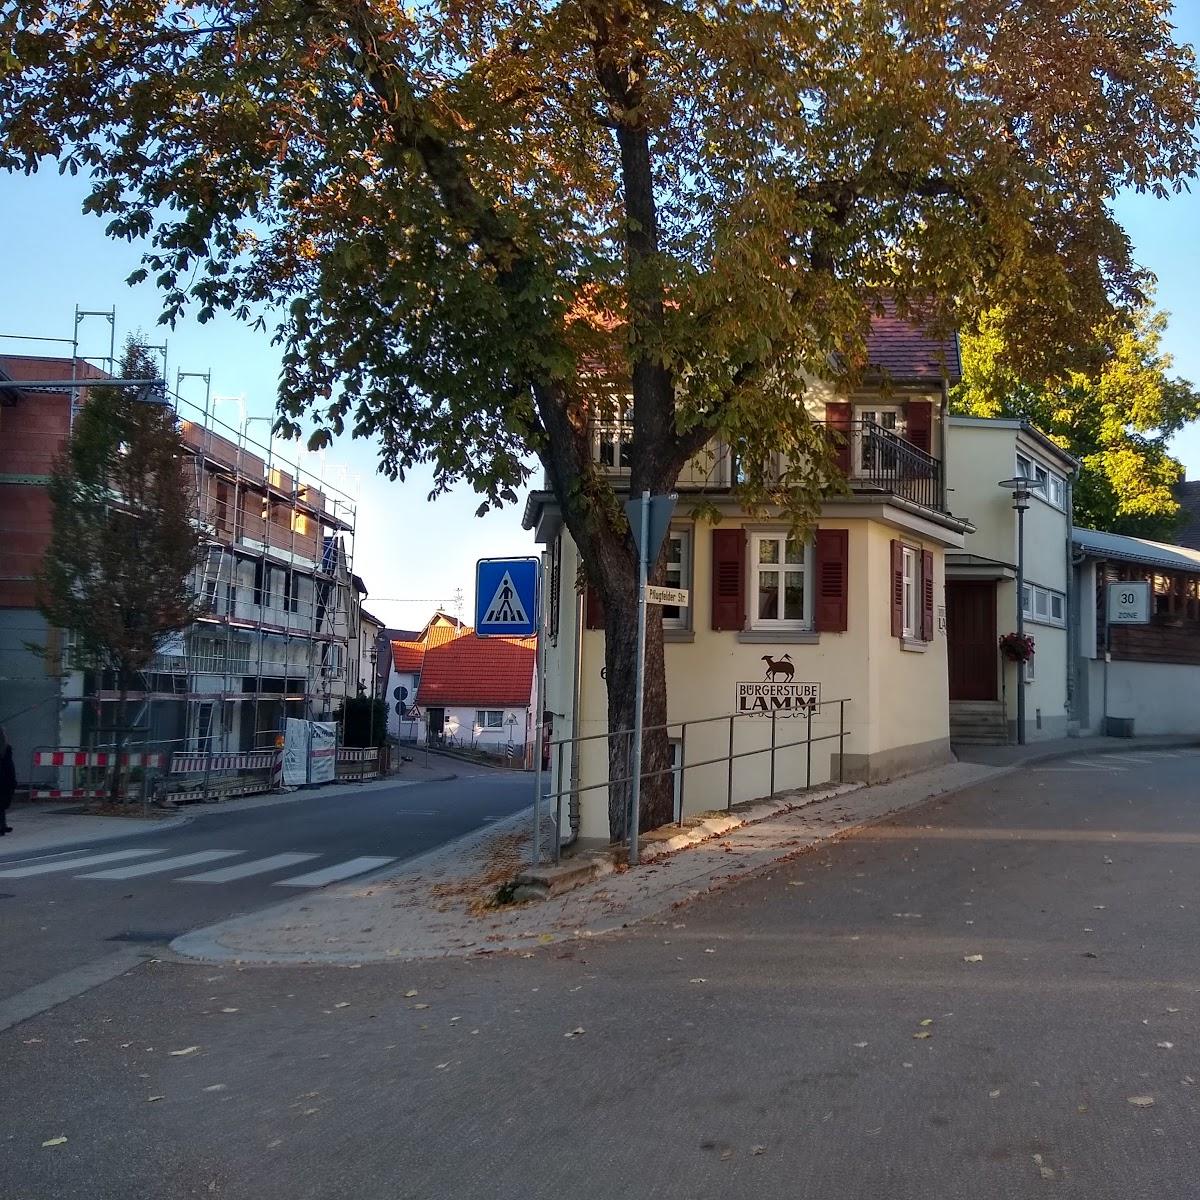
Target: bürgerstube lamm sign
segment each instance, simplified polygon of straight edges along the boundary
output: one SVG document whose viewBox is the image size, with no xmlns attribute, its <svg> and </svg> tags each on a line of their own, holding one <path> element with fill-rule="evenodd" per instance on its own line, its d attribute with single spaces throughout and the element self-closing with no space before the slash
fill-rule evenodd
<svg viewBox="0 0 1200 1200">
<path fill-rule="evenodd" d="M 780 717 L 800 716 L 820 706 L 820 683 L 799 683 L 788 680 L 769 680 L 762 682 L 752 682 L 740 681 L 736 683 L 736 712 L 740 715 L 758 715 L 769 716 L 773 713 Z"/>
</svg>

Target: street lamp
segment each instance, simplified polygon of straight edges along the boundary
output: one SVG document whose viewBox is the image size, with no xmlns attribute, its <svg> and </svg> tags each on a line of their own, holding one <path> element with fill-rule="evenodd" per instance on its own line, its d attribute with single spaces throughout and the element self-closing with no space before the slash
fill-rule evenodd
<svg viewBox="0 0 1200 1200">
<path fill-rule="evenodd" d="M 1017 634 L 1024 637 L 1024 609 L 1023 602 L 1024 580 L 1024 517 L 1035 480 L 1022 476 L 1017 476 L 1003 481 L 997 485 L 1012 493 L 1013 507 L 1017 514 L 1018 526 L 1017 549 L 1016 604 Z M 1025 719 L 1026 699 L 1024 690 L 1025 680 L 1025 662 L 1023 658 L 1017 664 L 1017 740 L 1019 745 L 1026 744 L 1026 732 Z"/>
</svg>

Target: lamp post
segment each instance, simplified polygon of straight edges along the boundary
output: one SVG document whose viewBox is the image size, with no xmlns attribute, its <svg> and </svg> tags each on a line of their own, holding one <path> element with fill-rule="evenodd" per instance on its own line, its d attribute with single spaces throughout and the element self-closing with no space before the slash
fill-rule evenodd
<svg viewBox="0 0 1200 1200">
<path fill-rule="evenodd" d="M 370 746 L 375 748 L 374 731 L 375 705 L 377 693 L 377 671 L 378 649 L 377 644 L 373 643 L 368 655 L 372 670 L 372 685 L 370 697 Z"/>
<path fill-rule="evenodd" d="M 1017 544 L 1016 606 L 1017 632 L 1019 636 L 1024 636 L 1024 609 L 1023 602 L 1024 580 L 1024 515 L 1029 506 L 1031 488 L 1036 481 L 1023 476 L 1017 476 L 1000 482 L 999 486 L 1011 492 L 1018 523 Z M 1025 662 L 1023 658 L 1017 664 L 1017 741 L 1020 746 L 1026 744 Z"/>
</svg>

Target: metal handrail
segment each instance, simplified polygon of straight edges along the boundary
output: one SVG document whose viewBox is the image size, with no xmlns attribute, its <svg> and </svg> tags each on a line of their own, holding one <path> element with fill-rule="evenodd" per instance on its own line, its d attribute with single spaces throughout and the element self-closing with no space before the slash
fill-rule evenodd
<svg viewBox="0 0 1200 1200">
<path fill-rule="evenodd" d="M 895 432 L 868 420 L 850 422 L 848 443 L 851 456 L 849 478 L 852 483 L 863 484 L 904 498 L 928 508 L 941 509 L 943 501 L 942 462 Z M 833 431 L 844 437 L 846 429 Z"/>
<path fill-rule="evenodd" d="M 850 733 L 845 724 L 845 705 L 851 702 L 850 697 L 820 702 L 805 709 L 805 738 L 780 744 L 777 739 L 778 710 L 771 710 L 771 737 L 769 746 L 735 752 L 734 732 L 736 720 L 744 718 L 762 719 L 765 714 L 744 712 L 680 721 L 672 721 L 644 727 L 643 733 L 680 730 L 680 765 L 639 773 L 642 780 L 678 774 L 680 781 L 679 824 L 683 819 L 685 774 L 688 770 L 728 763 L 726 812 L 731 810 L 733 802 L 734 762 L 741 759 L 770 753 L 770 792 L 775 792 L 777 752 L 806 746 L 805 787 L 812 787 L 812 745 L 837 739 L 839 746 L 838 782 L 844 782 L 845 739 Z M 728 752 L 720 756 L 689 763 L 686 758 L 687 728 L 716 723 L 728 723 Z M 560 788 L 545 795 L 547 800 L 553 801 L 555 817 L 555 862 L 559 861 L 561 854 L 562 804 L 564 797 L 631 783 L 634 775 L 628 774 L 585 786 Z M 551 749 L 560 747 L 558 780 L 561 785 L 562 746 L 572 746 L 574 754 L 582 743 L 632 736 L 632 728 L 596 734 L 550 740 L 546 745 Z M 838 732 L 814 736 L 812 732 L 813 716 L 834 705 L 838 707 Z"/>
</svg>

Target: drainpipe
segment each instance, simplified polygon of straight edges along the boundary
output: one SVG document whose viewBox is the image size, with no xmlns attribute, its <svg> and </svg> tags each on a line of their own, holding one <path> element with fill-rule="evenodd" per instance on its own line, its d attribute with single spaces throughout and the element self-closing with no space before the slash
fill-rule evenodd
<svg viewBox="0 0 1200 1200">
<path fill-rule="evenodd" d="M 942 509 L 947 512 L 951 511 L 948 492 L 948 459 L 950 440 L 948 433 L 949 407 L 949 387 L 947 378 L 943 370 L 940 387 L 941 395 L 940 411 L 941 455 L 941 475 Z"/>
</svg>

